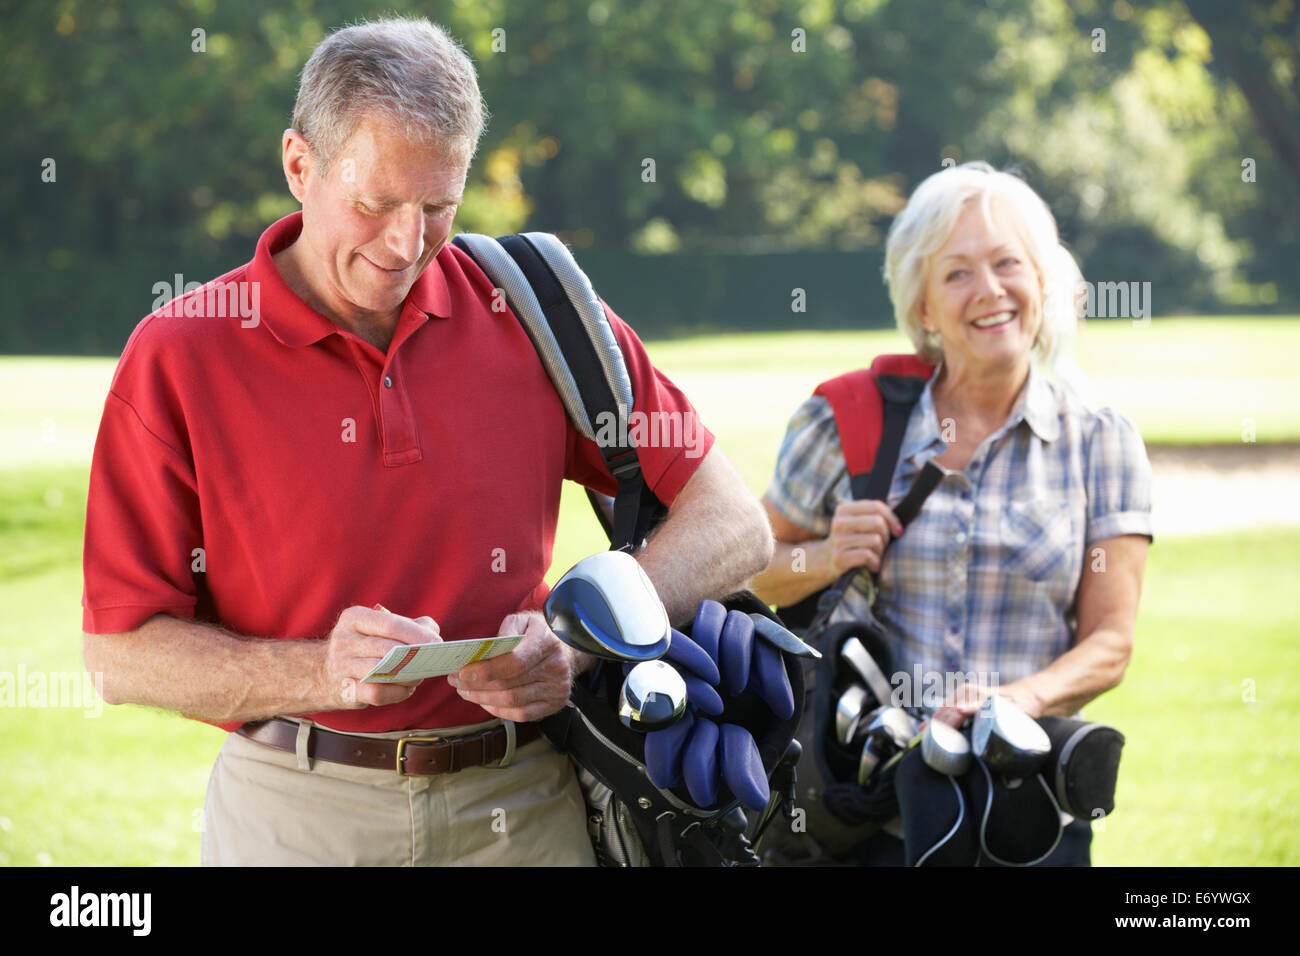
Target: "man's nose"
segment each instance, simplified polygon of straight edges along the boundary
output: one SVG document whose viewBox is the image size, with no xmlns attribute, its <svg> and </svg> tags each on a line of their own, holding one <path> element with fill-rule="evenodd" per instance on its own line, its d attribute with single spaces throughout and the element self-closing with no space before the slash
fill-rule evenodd
<svg viewBox="0 0 1300 956">
<path fill-rule="evenodd" d="M 394 210 L 389 220 L 385 238 L 387 247 L 400 262 L 403 267 L 418 260 L 422 254 L 424 245 L 424 215 L 418 207 L 403 205 Z"/>
</svg>

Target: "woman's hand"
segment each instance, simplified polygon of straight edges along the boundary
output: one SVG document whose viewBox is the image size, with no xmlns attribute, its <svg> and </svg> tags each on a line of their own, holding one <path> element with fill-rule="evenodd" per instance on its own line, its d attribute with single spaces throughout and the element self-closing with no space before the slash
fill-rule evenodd
<svg viewBox="0 0 1300 956">
<path fill-rule="evenodd" d="M 835 579 L 851 569 L 864 566 L 876 573 L 880 571 L 883 552 L 891 539 L 903 533 L 903 525 L 882 500 L 854 500 L 843 503 L 836 508 L 827 540 L 829 552 L 827 560 L 831 579 Z"/>
<path fill-rule="evenodd" d="M 995 694 L 1005 697 L 1031 717 L 1038 718 L 1044 714 L 1044 702 L 1040 696 L 1019 681 L 1004 686 L 990 687 L 974 683 L 962 683 L 935 713 L 933 718 L 958 729 L 968 719 L 974 716 L 985 699 Z"/>
</svg>

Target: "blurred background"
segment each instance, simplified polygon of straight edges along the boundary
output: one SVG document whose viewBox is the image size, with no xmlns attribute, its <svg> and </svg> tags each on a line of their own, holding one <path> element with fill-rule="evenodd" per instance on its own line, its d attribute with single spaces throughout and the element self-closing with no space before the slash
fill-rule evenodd
<svg viewBox="0 0 1300 956">
<path fill-rule="evenodd" d="M 646 339 L 655 362 L 685 389 L 757 495 L 765 487 L 788 416 L 819 381 L 905 346 L 880 279 L 885 232 L 914 186 L 944 165 L 976 159 L 1019 171 L 1051 206 L 1087 280 L 1145 288 L 1145 313 L 1098 308 L 1079 336 L 1079 360 L 1104 399 L 1138 422 L 1155 466 L 1157 539 L 1150 556 L 1134 659 L 1124 683 L 1087 710 L 1128 735 L 1116 814 L 1098 825 L 1093 859 L 1106 865 L 1300 863 L 1299 714 L 1300 384 L 1300 11 L 1295 0 L 807 0 L 436 2 L 137 3 L 57 1 L 0 4 L 3 233 L 0 237 L 0 784 L 0 864 L 196 862 L 203 789 L 221 732 L 143 708 L 80 709 L 3 693 L 5 677 L 80 671 L 80 552 L 90 451 L 117 354 L 156 298 L 155 283 L 205 281 L 248 260 L 263 229 L 294 209 L 278 160 L 302 65 L 323 35 L 345 24 L 394 12 L 429 17 L 450 29 L 474 58 L 491 115 L 457 227 L 475 232 L 556 231 L 571 245 L 601 294 Z M 580 495 L 566 495 L 552 579 L 603 543 Z"/>
</svg>

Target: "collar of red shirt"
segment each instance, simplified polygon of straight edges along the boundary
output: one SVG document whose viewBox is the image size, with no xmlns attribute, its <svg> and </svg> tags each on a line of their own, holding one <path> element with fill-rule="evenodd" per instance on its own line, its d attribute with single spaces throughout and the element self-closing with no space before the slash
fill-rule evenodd
<svg viewBox="0 0 1300 956">
<path fill-rule="evenodd" d="M 258 283 L 260 319 L 280 342 L 288 346 L 306 346 L 331 334 L 342 331 L 341 327 L 308 305 L 287 284 L 271 258 L 298 238 L 302 228 L 302 212 L 296 212 L 272 224 L 261 236 L 246 274 L 249 281 Z M 448 244 L 412 284 L 402 311 L 413 310 L 421 314 L 418 319 L 422 323 L 424 315 L 442 318 L 450 318 L 450 296 L 440 261 L 444 255 L 452 255 Z"/>
</svg>

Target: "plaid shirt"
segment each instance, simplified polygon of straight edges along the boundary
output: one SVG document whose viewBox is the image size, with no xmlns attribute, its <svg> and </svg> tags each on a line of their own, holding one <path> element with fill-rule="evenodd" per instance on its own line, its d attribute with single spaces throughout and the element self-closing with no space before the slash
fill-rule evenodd
<svg viewBox="0 0 1300 956">
<path fill-rule="evenodd" d="M 1006 684 L 1044 668 L 1075 644 L 1075 599 L 1087 553 L 1095 542 L 1126 533 L 1151 536 L 1151 472 L 1143 443 L 1133 423 L 1113 409 L 1088 409 L 1031 367 L 1028 380 L 1005 424 L 986 438 L 962 471 L 948 470 L 905 533 L 885 550 L 874 612 L 891 637 L 896 688 L 901 671 L 914 681 L 977 679 Z M 828 536 L 835 507 L 852 499 L 847 468 L 829 401 L 816 395 L 803 403 L 790 421 L 767 496 L 786 518 L 822 537 Z M 892 507 L 903 498 L 925 463 L 946 450 L 932 400 L 933 376 L 911 414 L 887 500 Z M 832 620 L 860 618 L 869 601 L 864 571 Z"/>
</svg>

